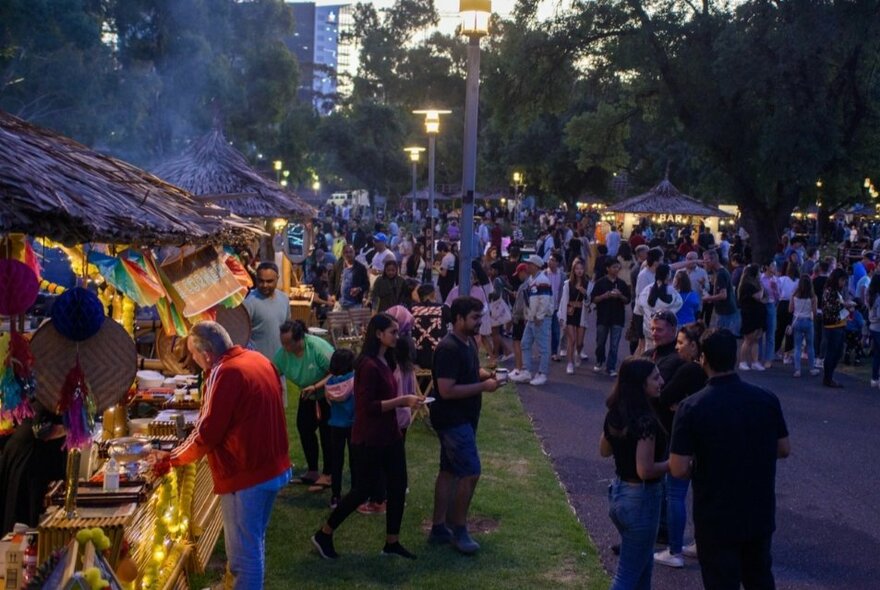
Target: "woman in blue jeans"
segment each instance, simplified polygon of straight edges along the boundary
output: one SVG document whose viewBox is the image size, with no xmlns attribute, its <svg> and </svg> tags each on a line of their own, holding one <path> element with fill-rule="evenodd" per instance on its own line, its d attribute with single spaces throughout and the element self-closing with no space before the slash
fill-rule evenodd
<svg viewBox="0 0 880 590">
<path fill-rule="evenodd" d="M 853 302 L 845 300 L 845 293 L 848 280 L 847 272 L 840 268 L 836 268 L 830 275 L 826 285 L 823 297 L 823 339 L 826 343 L 826 353 L 823 367 L 824 373 L 823 385 L 830 388 L 842 388 L 843 386 L 832 378 L 839 362 L 843 355 L 845 331 L 845 327 L 849 312 L 854 306 Z"/>
<path fill-rule="evenodd" d="M 621 535 L 620 555 L 617 569 L 611 586 L 612 590 L 650 589 L 653 564 L 653 549 L 659 525 L 663 477 L 668 471 L 666 443 L 668 436 L 648 401 L 659 396 L 664 381 L 653 362 L 642 359 L 627 359 L 620 367 L 617 381 L 606 403 L 608 409 L 600 442 L 600 454 L 604 457 L 614 456 L 616 477 L 609 487 L 610 516 Z"/>
<path fill-rule="evenodd" d="M 794 377 L 801 377 L 801 362 L 802 346 L 805 346 L 808 357 L 808 369 L 811 376 L 819 375 L 819 370 L 815 366 L 814 331 L 814 321 L 817 309 L 817 299 L 814 292 L 811 278 L 807 275 L 802 275 L 797 288 L 790 301 L 789 308 L 792 315 L 792 337 L 794 341 Z"/>
</svg>

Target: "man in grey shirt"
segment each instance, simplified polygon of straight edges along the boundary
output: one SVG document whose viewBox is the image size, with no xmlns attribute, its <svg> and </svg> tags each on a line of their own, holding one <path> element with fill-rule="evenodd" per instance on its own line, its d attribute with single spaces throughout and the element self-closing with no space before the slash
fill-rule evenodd
<svg viewBox="0 0 880 590">
<path fill-rule="evenodd" d="M 290 318 L 290 305 L 288 296 L 277 288 L 279 273 L 277 266 L 270 262 L 262 262 L 257 269 L 257 289 L 251 291 L 243 303 L 251 318 L 251 339 L 248 347 L 259 352 L 271 361 L 276 353 L 281 348 L 280 333 L 280 326 Z"/>
</svg>

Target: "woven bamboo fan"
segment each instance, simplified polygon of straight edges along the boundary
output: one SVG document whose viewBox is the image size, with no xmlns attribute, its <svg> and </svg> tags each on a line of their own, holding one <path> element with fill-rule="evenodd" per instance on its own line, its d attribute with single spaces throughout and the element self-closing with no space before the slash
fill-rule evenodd
<svg viewBox="0 0 880 590">
<path fill-rule="evenodd" d="M 78 349 L 81 364 L 99 413 L 120 402 L 126 395 L 134 381 L 137 369 L 137 353 L 134 341 L 120 324 L 111 320 L 105 321 L 97 334 L 78 344 L 65 338 L 57 331 L 49 320 L 36 331 L 30 344 L 35 358 L 35 372 L 37 381 L 36 398 L 48 408 L 56 408 L 60 399 L 61 390 L 67 375 L 74 366 Z"/>
<path fill-rule="evenodd" d="M 187 350 L 186 337 L 172 336 L 167 336 L 164 331 L 159 330 L 157 340 L 157 354 L 165 372 L 172 375 L 189 374 L 200 371 Z M 231 309 L 220 307 L 217 312 L 216 321 L 226 329 L 234 344 L 244 346 L 249 342 L 251 330 L 251 319 L 243 304 Z"/>
</svg>

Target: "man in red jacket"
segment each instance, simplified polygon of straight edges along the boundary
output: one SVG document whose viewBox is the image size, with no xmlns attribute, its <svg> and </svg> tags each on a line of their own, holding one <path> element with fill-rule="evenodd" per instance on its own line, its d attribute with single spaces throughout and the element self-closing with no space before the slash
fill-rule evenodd
<svg viewBox="0 0 880 590">
<path fill-rule="evenodd" d="M 215 322 L 201 322 L 192 327 L 187 343 L 194 360 L 208 374 L 203 405 L 195 430 L 171 455 L 171 463 L 174 467 L 189 464 L 207 455 L 216 494 L 220 495 L 229 575 L 234 579 L 234 588 L 251 590 L 263 588 L 265 545 L 265 535 L 276 494 L 289 482 L 291 468 L 280 378 L 272 363 L 259 353 L 234 346 L 226 330 Z"/>
</svg>

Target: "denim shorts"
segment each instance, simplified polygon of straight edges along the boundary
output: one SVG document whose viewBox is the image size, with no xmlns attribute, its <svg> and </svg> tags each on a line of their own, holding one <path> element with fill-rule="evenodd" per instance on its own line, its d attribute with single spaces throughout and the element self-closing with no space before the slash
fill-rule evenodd
<svg viewBox="0 0 880 590">
<path fill-rule="evenodd" d="M 476 435 L 472 424 L 467 423 L 437 431 L 440 444 L 440 470 L 451 473 L 458 477 L 477 476 L 481 474 L 481 463 L 476 444 Z"/>
</svg>

